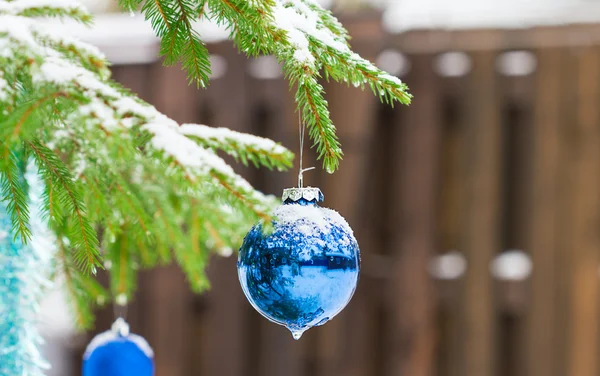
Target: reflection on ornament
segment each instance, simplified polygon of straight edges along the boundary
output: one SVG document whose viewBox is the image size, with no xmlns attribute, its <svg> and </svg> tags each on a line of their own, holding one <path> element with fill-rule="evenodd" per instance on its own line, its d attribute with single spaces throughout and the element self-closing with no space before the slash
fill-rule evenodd
<svg viewBox="0 0 600 376">
<path fill-rule="evenodd" d="M 83 376 L 154 376 L 153 351 L 143 337 L 129 333 L 129 326 L 122 318 L 118 318 L 112 326 L 112 329 L 96 336 L 89 344 L 84 354 L 83 361 Z"/>
<path fill-rule="evenodd" d="M 358 279 L 360 263 L 359 248 L 352 230 L 344 219 L 335 211 L 318 206 L 318 202 L 324 200 L 320 190 L 316 188 L 294 188 L 285 190 L 283 197 L 284 204 L 275 210 L 272 232 L 264 234 L 262 224 L 256 224 L 246 236 L 239 253 L 238 264 L 238 274 L 243 291 L 254 308 L 268 319 L 289 329 L 295 339 L 299 339 L 304 332 L 312 327 L 322 325 L 339 313 L 348 303 L 354 293 Z"/>
</svg>

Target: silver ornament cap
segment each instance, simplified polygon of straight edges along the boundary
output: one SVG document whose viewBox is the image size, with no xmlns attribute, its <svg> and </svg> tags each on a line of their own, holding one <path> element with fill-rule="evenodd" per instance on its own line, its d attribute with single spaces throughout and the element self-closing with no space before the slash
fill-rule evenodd
<svg viewBox="0 0 600 376">
<path fill-rule="evenodd" d="M 324 196 L 320 189 L 315 187 L 311 187 L 301 188 L 296 187 L 294 188 L 290 188 L 284 189 L 282 197 L 282 202 L 297 202 L 303 199 L 310 202 L 311 201 L 321 202 L 324 200 Z"/>
</svg>

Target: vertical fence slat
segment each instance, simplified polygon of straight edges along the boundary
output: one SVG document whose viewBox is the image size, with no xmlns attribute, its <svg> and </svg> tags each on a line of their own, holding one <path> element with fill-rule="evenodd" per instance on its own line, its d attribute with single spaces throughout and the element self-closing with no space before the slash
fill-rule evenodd
<svg viewBox="0 0 600 376">
<path fill-rule="evenodd" d="M 503 141 L 502 205 L 500 211 L 502 215 L 501 227 L 502 235 L 499 251 L 516 250 L 527 252 L 526 243 L 530 231 L 531 197 L 529 193 L 531 185 L 532 167 L 531 154 L 533 134 L 533 103 L 536 75 L 534 70 L 526 74 L 514 71 L 523 65 L 527 56 L 534 58 L 531 52 L 521 51 L 519 52 L 500 52 L 496 59 L 496 66 L 501 82 L 500 86 L 501 98 Z M 526 313 L 530 297 L 527 293 L 527 282 L 520 280 L 495 279 L 494 289 L 497 299 L 496 309 L 499 317 L 497 359 L 503 359 L 497 363 L 498 376 L 527 376 L 524 372 Z"/>
<path fill-rule="evenodd" d="M 538 55 L 539 66 L 536 85 L 535 118 L 533 122 L 533 132 L 531 192 L 531 222 L 526 248 L 530 253 L 534 267 L 531 279 L 531 302 L 527 317 L 525 374 L 532 376 L 559 376 L 556 359 L 561 355 L 556 352 L 558 318 L 555 312 L 556 306 L 557 252 L 557 212 L 556 203 L 558 198 L 559 166 L 561 97 L 556 94 L 561 92 L 561 51 L 557 49 L 539 50 Z"/>
<path fill-rule="evenodd" d="M 598 323 L 600 311 L 599 301 L 598 268 L 600 261 L 600 238 L 598 230 L 600 207 L 600 131 L 598 111 L 600 78 L 597 71 L 600 67 L 597 48 L 591 47 L 581 51 L 578 57 L 578 70 L 576 78 L 578 86 L 577 109 L 577 119 L 571 126 L 572 131 L 569 140 L 571 171 L 570 213 L 571 222 L 567 230 L 568 244 L 572 261 L 571 267 L 570 310 L 571 329 L 568 341 L 568 376 L 598 375 Z"/>
<path fill-rule="evenodd" d="M 235 257 L 223 258 L 216 256 L 211 258 L 208 273 L 211 283 L 211 290 L 205 293 L 203 298 L 206 302 L 201 316 L 202 324 L 201 338 L 194 339 L 202 344 L 198 347 L 200 351 L 194 361 L 199 361 L 201 371 L 200 375 L 211 375 L 234 376 L 245 374 L 246 365 L 245 357 L 248 352 L 245 341 L 246 337 L 243 302 L 237 277 Z"/>
<path fill-rule="evenodd" d="M 467 101 L 464 105 L 467 116 L 465 120 L 465 138 L 462 181 L 463 185 L 463 219 L 461 233 L 461 249 L 467 258 L 468 266 L 465 278 L 462 305 L 462 322 L 460 335 L 464 338 L 461 359 L 463 376 L 493 376 L 495 368 L 495 322 L 493 286 L 489 271 L 489 264 L 499 247 L 499 210 L 500 200 L 499 189 L 501 133 L 496 95 L 495 53 L 491 51 L 479 51 L 472 54 L 473 68 L 468 83 Z"/>
<path fill-rule="evenodd" d="M 434 368 L 433 358 L 435 343 L 434 296 L 432 282 L 428 272 L 428 264 L 436 249 L 436 215 L 438 191 L 438 157 L 441 126 L 440 111 L 440 82 L 432 70 L 433 55 L 416 55 L 411 57 L 412 69 L 407 80 L 417 100 L 407 109 L 402 109 L 402 116 L 407 120 L 398 126 L 394 143 L 401 146 L 392 154 L 399 172 L 390 177 L 395 193 L 392 199 L 393 222 L 397 228 L 391 237 L 389 247 L 393 249 L 392 260 L 392 276 L 389 282 L 387 298 L 390 304 L 392 322 L 388 332 L 390 336 L 386 375 L 432 376 Z"/>
<path fill-rule="evenodd" d="M 188 306 L 190 296 L 184 276 L 177 266 L 173 265 L 168 267 L 158 268 L 149 273 L 150 277 L 148 283 L 149 287 L 153 293 L 148 299 L 145 311 L 147 316 L 145 320 L 148 341 L 153 344 L 155 353 L 156 376 L 186 376 L 188 372 L 188 351 L 189 341 L 187 324 L 190 320 Z"/>
<path fill-rule="evenodd" d="M 441 158 L 440 175 L 439 179 L 441 183 L 439 229 L 441 252 L 460 251 L 461 225 L 463 221 L 462 200 L 466 197 L 461 191 L 463 184 L 461 174 L 461 154 L 466 143 L 465 136 L 466 129 L 463 125 L 463 113 L 469 110 L 467 106 L 461 105 L 467 89 L 467 80 L 465 76 L 451 78 L 445 77 L 439 77 L 443 90 L 444 105 L 442 109 L 444 126 L 440 148 Z M 461 331 L 461 302 L 459 298 L 464 281 L 462 279 L 438 281 L 439 311 L 438 331 L 439 339 L 436 376 L 463 376 L 460 370 L 460 358 L 463 335 Z"/>
</svg>

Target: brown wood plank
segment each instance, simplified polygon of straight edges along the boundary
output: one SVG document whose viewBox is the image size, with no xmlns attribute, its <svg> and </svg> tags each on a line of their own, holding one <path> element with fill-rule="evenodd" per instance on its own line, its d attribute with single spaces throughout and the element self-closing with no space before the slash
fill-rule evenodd
<svg viewBox="0 0 600 376">
<path fill-rule="evenodd" d="M 245 317 L 244 297 L 238 282 L 235 256 L 227 258 L 215 255 L 211 259 L 208 270 L 208 275 L 211 282 L 211 289 L 201 297 L 199 316 L 195 320 L 201 320 L 198 334 L 203 336 L 193 339 L 200 343 L 196 344 L 197 352 L 191 360 L 197 364 L 195 368 L 199 370 L 197 375 L 214 375 L 233 376 L 249 374 L 246 370 L 248 350 L 246 342 L 247 336 L 245 325 Z"/>
<path fill-rule="evenodd" d="M 461 154 L 466 143 L 465 134 L 466 128 L 464 122 L 463 113 L 469 110 L 468 106 L 463 105 L 467 90 L 467 77 L 443 78 L 439 77 L 443 92 L 443 104 L 442 113 L 444 126 L 441 144 L 440 193 L 440 209 L 441 213 L 439 217 L 440 247 L 439 252 L 460 251 L 461 225 L 463 221 L 462 200 L 465 198 L 461 191 L 463 184 L 461 174 Z M 447 281 L 443 280 L 438 282 L 439 307 L 437 371 L 436 376 L 462 376 L 459 368 L 460 352 L 462 343 L 461 320 L 461 302 L 459 298 L 464 281 L 460 279 Z"/>
<path fill-rule="evenodd" d="M 577 121 L 578 99 L 577 93 L 579 89 L 578 80 L 573 79 L 574 72 L 578 72 L 578 62 L 579 48 L 563 48 L 561 52 L 560 90 L 563 95 L 560 108 L 560 122 L 558 170 L 559 179 L 558 196 L 556 204 L 557 216 L 557 242 L 555 255 L 557 268 L 555 270 L 556 275 L 555 282 L 555 313 L 557 325 L 555 329 L 556 335 L 555 344 L 557 375 L 566 375 L 569 361 L 569 338 L 572 324 L 570 315 L 571 295 L 571 280 L 572 250 L 570 242 L 571 211 L 572 207 L 571 194 L 572 184 L 571 180 L 572 166 L 570 140 L 573 129 L 573 124 Z"/>
<path fill-rule="evenodd" d="M 495 53 L 486 51 L 472 53 L 473 69 L 468 80 L 468 99 L 465 103 L 466 121 L 462 179 L 464 185 L 462 190 L 463 218 L 461 233 L 460 250 L 464 252 L 468 262 L 468 266 L 465 278 L 462 305 L 462 320 L 460 333 L 462 337 L 461 376 L 494 376 L 496 368 L 496 343 L 493 286 L 489 270 L 489 263 L 499 249 L 499 214 L 500 202 L 499 181 L 501 168 L 500 151 L 502 134 L 500 128 L 495 67 Z"/>
<path fill-rule="evenodd" d="M 557 258 L 557 205 L 559 177 L 561 97 L 555 94 L 561 92 L 561 58 L 562 52 L 558 49 L 538 50 L 539 65 L 536 83 L 535 116 L 533 123 L 533 132 L 531 192 L 531 219 L 529 235 L 526 241 L 526 248 L 530 253 L 534 267 L 531 279 L 531 302 L 527 317 L 525 374 L 532 376 L 556 376 L 560 375 L 556 360 L 559 355 L 556 350 L 558 321 L 555 310 L 556 298 Z"/>
<path fill-rule="evenodd" d="M 600 82 L 599 71 L 600 64 L 597 47 L 583 49 L 578 56 L 578 64 L 575 79 L 578 85 L 577 110 L 576 122 L 571 125 L 572 130 L 569 139 L 569 159 L 571 163 L 570 178 L 571 186 L 570 197 L 570 223 L 566 229 L 568 235 L 567 242 L 571 252 L 571 286 L 570 319 L 572 324 L 568 339 L 568 352 L 567 375 L 572 376 L 597 375 L 599 370 L 598 365 L 598 323 L 600 312 L 598 274 L 600 239 L 597 226 L 600 221 L 600 154 L 600 130 L 598 108 Z"/>
<path fill-rule="evenodd" d="M 513 75 L 524 62 L 509 58 L 519 57 L 513 52 L 501 52 L 496 59 L 496 68 L 501 76 L 499 88 L 501 95 L 501 117 L 503 133 L 503 148 L 502 201 L 502 238 L 500 251 L 517 250 L 528 252 L 526 245 L 530 233 L 531 196 L 530 192 L 532 171 L 531 153 L 533 141 L 533 102 L 536 79 L 535 71 L 525 75 Z M 528 307 L 529 293 L 527 281 L 496 280 L 494 288 L 497 296 L 496 308 L 499 312 L 498 345 L 498 369 L 498 376 L 526 376 L 524 366 L 526 353 L 525 340 L 526 322 L 525 313 Z"/>
<path fill-rule="evenodd" d="M 432 70 L 433 55 L 416 55 L 411 57 L 412 69 L 407 80 L 416 99 L 408 110 L 402 109 L 406 120 L 398 126 L 394 143 L 400 146 L 392 156 L 398 169 L 390 179 L 395 193 L 390 202 L 393 214 L 390 225 L 396 228 L 390 240 L 389 246 L 392 250 L 392 277 L 389 282 L 387 300 L 392 311 L 389 332 L 389 351 L 385 375 L 432 376 L 434 371 L 435 327 L 435 306 L 433 284 L 428 272 L 429 261 L 437 246 L 436 215 L 438 191 L 439 145 L 441 132 L 440 97 L 440 82 Z"/>
</svg>

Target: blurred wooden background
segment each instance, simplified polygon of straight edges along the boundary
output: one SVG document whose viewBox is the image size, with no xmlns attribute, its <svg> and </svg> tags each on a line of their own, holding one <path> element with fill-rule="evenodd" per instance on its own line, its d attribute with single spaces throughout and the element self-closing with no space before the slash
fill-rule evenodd
<svg viewBox="0 0 600 376">
<path fill-rule="evenodd" d="M 600 26 L 568 26 L 525 30 L 415 31 L 395 36 L 384 34 L 377 15 L 344 19 L 354 37 L 353 48 L 405 80 L 416 98 L 411 106 L 392 109 L 379 103 L 371 93 L 333 83 L 326 86 L 331 112 L 346 155 L 337 174 L 308 172 L 306 183 L 323 189 L 326 205 L 342 213 L 354 229 L 361 247 L 363 268 L 357 293 L 347 308 L 333 322 L 307 332 L 300 341 L 294 341 L 286 329 L 270 323 L 253 310 L 242 294 L 235 268 L 235 258 L 213 258 L 209 270 L 213 288 L 202 296 L 192 296 L 180 271 L 173 267 L 141 273 L 139 292 L 127 315 L 134 331 L 146 337 L 157 353 L 157 376 L 576 376 L 599 375 L 600 157 Z M 209 46 L 218 68 L 208 91 L 187 86 L 184 72 L 157 64 L 114 67 L 114 77 L 165 113 L 181 122 L 198 122 L 270 137 L 297 151 L 297 115 L 288 85 L 269 59 L 249 60 L 236 52 L 228 42 Z M 250 181 L 262 190 L 279 196 L 283 188 L 295 185 L 296 172 L 280 173 L 240 168 Z M 534 263 L 531 274 L 522 263 L 499 266 L 494 277 L 489 265 L 506 250 L 521 250 Z M 101 311 L 97 327 L 103 330 L 113 321 L 112 310 Z M 320 166 L 309 150 L 306 165 Z M 72 357 L 79 359 L 83 349 L 77 349 Z"/>
</svg>

